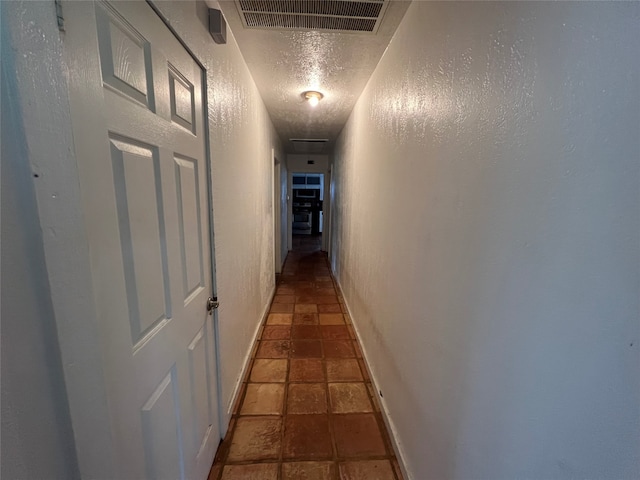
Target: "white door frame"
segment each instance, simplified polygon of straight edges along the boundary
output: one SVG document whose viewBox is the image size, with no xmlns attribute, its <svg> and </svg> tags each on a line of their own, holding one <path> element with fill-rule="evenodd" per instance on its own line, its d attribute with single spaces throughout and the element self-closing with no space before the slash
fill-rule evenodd
<svg viewBox="0 0 640 480">
<path fill-rule="evenodd" d="M 274 270 L 275 274 L 280 274 L 282 270 L 281 245 L 281 240 L 282 236 L 281 231 L 281 183 L 280 179 L 281 173 L 281 164 L 275 155 L 275 151 L 272 147 L 272 193 L 271 197 L 272 205 L 273 227 Z"/>
</svg>

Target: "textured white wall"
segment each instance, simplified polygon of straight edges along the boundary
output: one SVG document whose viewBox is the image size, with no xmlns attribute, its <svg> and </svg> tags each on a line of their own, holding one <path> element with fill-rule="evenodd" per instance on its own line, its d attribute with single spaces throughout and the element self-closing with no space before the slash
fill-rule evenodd
<svg viewBox="0 0 640 480">
<path fill-rule="evenodd" d="M 640 479 L 640 307 L 640 88 L 640 3 L 413 2 L 342 133 L 335 155 L 335 201 L 331 259 L 379 386 L 408 469 L 414 479 Z"/>
<path fill-rule="evenodd" d="M 1 2 L 2 20 L 2 71 L 1 96 L 2 112 L 1 217 L 1 259 L 2 269 L 1 292 L 1 433 L 0 476 L 4 479 L 77 479 L 79 475 L 59 349 L 47 275 L 31 167 L 26 160 L 29 154 L 27 140 L 22 130 L 25 118 L 19 99 L 20 88 L 28 89 L 39 81 L 18 78 L 16 67 L 33 61 L 9 46 L 23 35 L 29 37 L 32 31 L 19 31 L 14 22 L 24 15 L 23 5 L 16 2 Z M 35 8 L 29 18 L 33 22 L 40 15 L 53 14 L 53 6 L 49 8 Z M 49 101 L 59 106 L 58 86 L 49 84 Z M 36 42 L 29 51 L 33 56 L 42 42 Z M 49 152 L 52 156 L 60 145 L 50 145 Z M 37 127 L 47 127 L 45 121 Z"/>
<path fill-rule="evenodd" d="M 228 418 L 234 394 L 259 323 L 268 307 L 275 287 L 272 197 L 272 147 L 277 158 L 283 158 L 280 142 L 252 78 L 231 32 L 227 30 L 227 45 L 215 45 L 208 32 L 208 11 L 205 2 L 162 2 L 155 3 L 207 69 L 211 153 L 217 292 L 221 304 L 218 312 L 222 394 L 221 405 Z M 216 7 L 217 2 L 209 1 L 209 6 Z M 222 428 L 227 428 L 224 418 Z"/>
</svg>

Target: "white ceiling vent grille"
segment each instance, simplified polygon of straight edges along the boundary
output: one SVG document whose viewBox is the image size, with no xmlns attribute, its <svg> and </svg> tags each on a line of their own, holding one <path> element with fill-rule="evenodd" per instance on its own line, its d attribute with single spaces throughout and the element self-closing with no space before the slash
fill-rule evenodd
<svg viewBox="0 0 640 480">
<path fill-rule="evenodd" d="M 290 141 L 293 145 L 294 151 L 297 153 L 322 153 L 329 139 L 299 139 L 291 138 Z"/>
<path fill-rule="evenodd" d="M 376 33 L 381 22 L 389 0 L 235 0 L 244 26 L 248 28 L 288 30 L 323 30 L 347 32 Z"/>
</svg>

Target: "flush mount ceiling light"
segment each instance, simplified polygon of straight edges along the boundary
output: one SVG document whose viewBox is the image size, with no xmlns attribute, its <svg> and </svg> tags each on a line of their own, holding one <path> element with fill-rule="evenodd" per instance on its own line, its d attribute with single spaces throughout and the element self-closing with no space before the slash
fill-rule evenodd
<svg viewBox="0 0 640 480">
<path fill-rule="evenodd" d="M 317 91 L 306 91 L 302 93 L 302 97 L 309 102 L 309 104 L 313 107 L 317 106 L 320 100 L 323 98 L 323 94 Z"/>
</svg>

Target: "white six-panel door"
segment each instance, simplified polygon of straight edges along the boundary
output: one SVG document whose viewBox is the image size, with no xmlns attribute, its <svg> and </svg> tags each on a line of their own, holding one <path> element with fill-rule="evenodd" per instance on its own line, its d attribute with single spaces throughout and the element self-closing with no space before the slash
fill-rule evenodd
<svg viewBox="0 0 640 480">
<path fill-rule="evenodd" d="M 220 437 L 213 324 L 205 304 L 211 293 L 211 255 L 205 134 L 205 107 L 203 103 L 203 71 L 146 2 L 129 2 L 69 2 L 65 4 L 65 42 L 70 68 L 71 114 L 88 243 L 104 369 L 111 434 L 121 479 L 206 479 Z"/>
</svg>

